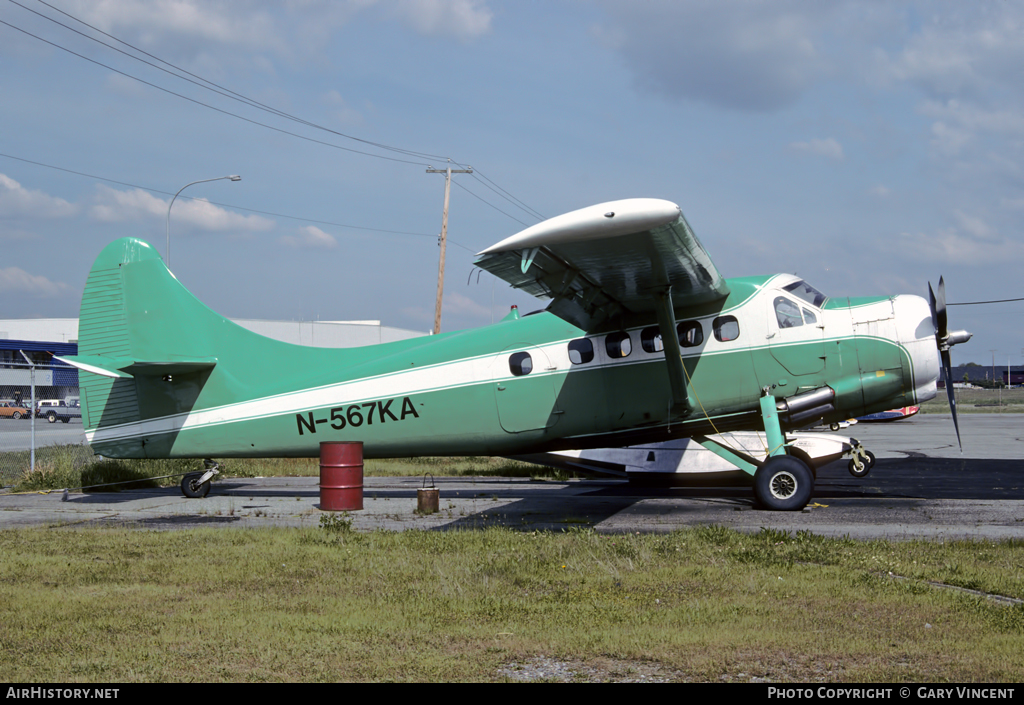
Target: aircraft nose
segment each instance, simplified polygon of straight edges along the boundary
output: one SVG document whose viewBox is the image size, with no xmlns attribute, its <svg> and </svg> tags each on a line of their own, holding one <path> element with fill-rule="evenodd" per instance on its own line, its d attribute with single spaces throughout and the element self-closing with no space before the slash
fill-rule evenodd
<svg viewBox="0 0 1024 705">
<path fill-rule="evenodd" d="M 909 359 L 910 367 L 908 371 L 915 393 L 915 404 L 936 397 L 936 384 L 939 374 L 939 356 L 935 341 L 936 328 L 928 301 L 919 296 L 902 295 L 897 297 L 894 302 L 899 343 L 906 352 Z"/>
</svg>

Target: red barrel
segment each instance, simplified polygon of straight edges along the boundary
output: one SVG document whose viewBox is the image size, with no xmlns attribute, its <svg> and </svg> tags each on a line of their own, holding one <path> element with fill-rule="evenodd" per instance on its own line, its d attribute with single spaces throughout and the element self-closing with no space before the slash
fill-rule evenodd
<svg viewBox="0 0 1024 705">
<path fill-rule="evenodd" d="M 363 442 L 320 442 L 320 509 L 326 511 L 350 511 L 363 509 Z"/>
</svg>

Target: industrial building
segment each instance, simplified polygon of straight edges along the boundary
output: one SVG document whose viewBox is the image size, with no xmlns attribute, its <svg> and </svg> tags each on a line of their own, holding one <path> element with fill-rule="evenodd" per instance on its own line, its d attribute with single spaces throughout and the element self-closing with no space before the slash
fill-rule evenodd
<svg viewBox="0 0 1024 705">
<path fill-rule="evenodd" d="M 62 399 L 78 396 L 78 369 L 54 360 L 54 356 L 75 355 L 78 351 L 78 318 L 58 318 L 54 319 L 0 319 L 0 401 L 17 399 L 27 401 L 32 398 L 32 386 L 34 381 L 35 399 Z M 380 321 L 273 321 L 250 319 L 230 319 L 235 323 L 260 335 L 292 344 L 314 347 L 355 347 L 396 341 L 421 336 L 427 333 L 382 325 Z"/>
</svg>

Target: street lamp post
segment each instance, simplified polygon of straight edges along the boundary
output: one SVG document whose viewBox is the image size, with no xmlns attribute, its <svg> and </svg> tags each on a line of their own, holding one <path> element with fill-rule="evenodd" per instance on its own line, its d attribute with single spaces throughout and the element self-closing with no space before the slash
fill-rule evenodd
<svg viewBox="0 0 1024 705">
<path fill-rule="evenodd" d="M 188 187 L 196 184 L 220 180 L 240 181 L 242 176 L 236 175 L 231 175 L 220 177 L 195 181 L 187 184 L 180 189 L 174 196 L 169 205 L 166 220 L 166 252 L 165 263 L 168 268 L 170 264 L 169 255 L 170 246 L 169 231 L 169 225 L 171 208 L 178 195 Z"/>
</svg>

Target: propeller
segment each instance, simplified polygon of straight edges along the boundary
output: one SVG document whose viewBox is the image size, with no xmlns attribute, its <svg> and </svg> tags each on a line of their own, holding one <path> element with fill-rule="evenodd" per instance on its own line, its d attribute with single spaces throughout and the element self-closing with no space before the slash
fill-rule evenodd
<svg viewBox="0 0 1024 705">
<path fill-rule="evenodd" d="M 968 341 L 973 335 L 965 330 L 948 332 L 944 278 L 940 277 L 937 295 L 933 290 L 929 282 L 929 300 L 931 313 L 936 329 L 936 340 L 941 359 L 946 390 L 959 445 L 962 453 L 962 444 L 959 431 L 956 404 L 951 373 L 951 359 L 949 350 L 954 345 Z"/>
</svg>

